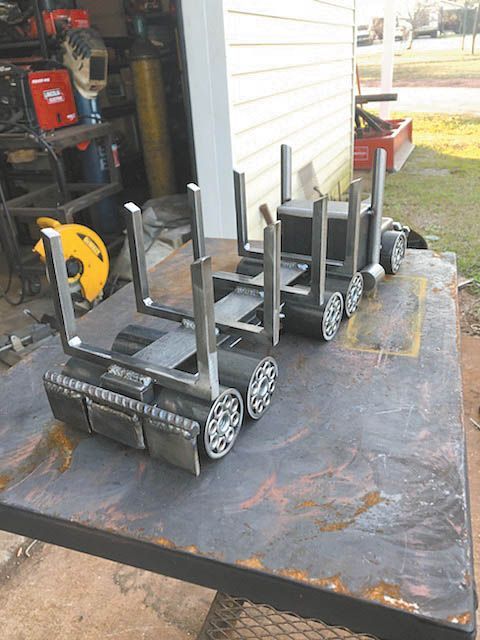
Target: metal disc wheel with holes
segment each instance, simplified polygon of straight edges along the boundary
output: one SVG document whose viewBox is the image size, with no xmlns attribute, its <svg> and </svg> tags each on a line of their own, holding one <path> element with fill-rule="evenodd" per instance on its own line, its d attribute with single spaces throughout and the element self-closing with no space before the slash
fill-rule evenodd
<svg viewBox="0 0 480 640">
<path fill-rule="evenodd" d="M 407 239 L 404 232 L 400 231 L 386 231 L 382 236 L 382 244 L 380 258 L 380 262 L 387 274 L 396 274 L 398 271 L 405 256 L 407 244 Z"/>
<path fill-rule="evenodd" d="M 225 390 L 221 394 L 214 402 L 209 413 L 204 427 L 203 436 L 203 443 L 206 455 L 210 458 L 215 459 L 223 458 L 231 450 L 241 428 L 243 420 L 244 407 L 242 398 L 240 394 L 236 389 L 231 388 Z"/>
<path fill-rule="evenodd" d="M 355 273 L 350 282 L 345 297 L 345 314 L 347 318 L 352 317 L 357 310 L 362 299 L 364 290 L 364 281 L 361 272 Z"/>
<path fill-rule="evenodd" d="M 322 320 L 322 338 L 326 341 L 331 341 L 336 336 L 342 320 L 344 309 L 343 296 L 338 292 L 332 293 L 325 305 Z"/>
<path fill-rule="evenodd" d="M 258 365 L 252 375 L 247 393 L 247 411 L 249 416 L 256 420 L 260 419 L 269 407 L 271 403 L 272 396 L 274 392 L 278 375 L 278 367 L 276 361 L 271 357 L 265 357 Z"/>
</svg>

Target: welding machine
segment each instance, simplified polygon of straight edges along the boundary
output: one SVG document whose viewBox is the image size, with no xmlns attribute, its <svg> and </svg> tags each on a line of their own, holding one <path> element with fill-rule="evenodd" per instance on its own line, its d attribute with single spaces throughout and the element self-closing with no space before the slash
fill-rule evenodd
<svg viewBox="0 0 480 640">
<path fill-rule="evenodd" d="M 3 129 L 8 122 L 13 126 L 18 123 L 25 124 L 37 131 L 42 130 L 47 131 L 74 124 L 78 122 L 78 118 L 73 91 L 68 70 L 57 63 L 50 61 L 41 61 L 25 66 L 6 64 L 0 66 L 0 117 Z"/>
</svg>

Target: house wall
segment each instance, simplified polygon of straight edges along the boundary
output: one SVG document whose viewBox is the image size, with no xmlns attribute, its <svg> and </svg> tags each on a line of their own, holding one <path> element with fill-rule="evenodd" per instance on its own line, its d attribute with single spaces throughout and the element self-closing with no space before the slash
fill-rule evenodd
<svg viewBox="0 0 480 640">
<path fill-rule="evenodd" d="M 246 173 L 249 231 L 252 238 L 259 237 L 264 223 L 258 207 L 266 202 L 273 213 L 279 204 L 280 174 L 280 145 L 285 142 L 293 147 L 293 197 L 315 198 L 315 187 L 337 199 L 345 189 L 352 175 L 353 143 L 355 24 L 355 0 L 224 0 L 224 22 L 231 144 L 234 167 Z"/>
</svg>

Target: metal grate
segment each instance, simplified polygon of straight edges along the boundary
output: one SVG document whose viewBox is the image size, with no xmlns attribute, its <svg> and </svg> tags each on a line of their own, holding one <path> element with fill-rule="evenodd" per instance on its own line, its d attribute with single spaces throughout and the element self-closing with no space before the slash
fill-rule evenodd
<svg viewBox="0 0 480 640">
<path fill-rule="evenodd" d="M 254 604 L 249 601 L 238 598 L 234 598 L 221 593 L 217 593 L 197 640 L 253 640 L 257 639 L 268 640 L 379 640 L 370 635 L 356 634 L 347 629 L 339 627 L 333 627 L 317 620 L 301 618 L 295 614 L 279 611 L 267 605 Z"/>
</svg>

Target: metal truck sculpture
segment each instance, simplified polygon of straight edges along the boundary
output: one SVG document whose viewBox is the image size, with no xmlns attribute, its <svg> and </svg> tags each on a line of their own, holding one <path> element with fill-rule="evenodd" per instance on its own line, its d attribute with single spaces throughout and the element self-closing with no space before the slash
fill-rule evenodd
<svg viewBox="0 0 480 640">
<path fill-rule="evenodd" d="M 188 184 L 189 205 L 192 211 L 193 262 L 190 267 L 191 274 L 193 313 L 155 302 L 150 295 L 143 238 L 141 210 L 131 202 L 125 205 L 126 220 L 137 312 L 176 322 L 175 329 L 166 332 L 131 324 L 117 335 L 110 350 L 93 346 L 83 341 L 77 331 L 60 234 L 53 229 L 42 229 L 47 267 L 63 349 L 70 358 L 62 369 L 46 371 L 43 382 L 55 418 L 85 432 L 101 434 L 136 449 L 145 449 L 152 455 L 199 476 L 201 459 L 217 460 L 229 454 L 245 420 L 260 420 L 273 401 L 279 369 L 275 358 L 265 353 L 279 343 L 281 329 L 328 341 L 334 338 L 344 316 L 349 317 L 357 310 L 365 286 L 372 289 L 385 273 L 380 263 L 396 271 L 405 251 L 407 229 L 396 228 L 391 221 L 382 221 L 384 157 L 378 155 L 371 205 L 361 207 L 358 182 L 352 183 L 348 205 L 342 203 L 341 228 L 331 235 L 335 242 L 339 233 L 346 252 L 342 259 L 329 257 L 326 246 L 330 246 L 330 220 L 334 214 L 326 196 L 300 205 L 288 198 L 288 182 L 282 178 L 282 204 L 277 212 L 280 220 L 265 227 L 262 248 L 251 247 L 247 235 L 244 175 L 235 173 L 238 251 L 243 258 L 236 273 L 212 272 L 211 258 L 206 255 L 199 187 Z M 287 216 L 309 227 L 310 244 L 299 252 Z M 381 244 L 386 233 L 396 233 L 393 248 L 387 243 L 388 260 Z M 282 147 L 283 167 L 288 166 L 289 156 Z M 290 244 L 288 251 L 281 251 L 281 240 Z M 255 349 L 245 350 L 244 337 Z"/>
</svg>

